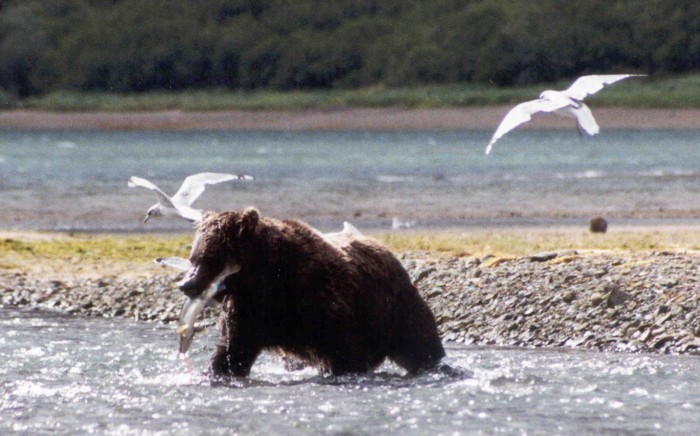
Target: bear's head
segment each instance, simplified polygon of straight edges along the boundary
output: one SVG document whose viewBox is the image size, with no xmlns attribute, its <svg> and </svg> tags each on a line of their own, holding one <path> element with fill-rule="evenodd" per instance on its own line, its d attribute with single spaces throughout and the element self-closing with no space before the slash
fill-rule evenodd
<svg viewBox="0 0 700 436">
<path fill-rule="evenodd" d="M 184 278 L 180 283 L 180 289 L 189 297 L 193 298 L 200 295 L 211 286 L 215 286 L 224 281 L 227 276 L 240 272 L 242 259 L 241 251 L 245 245 L 242 241 L 250 241 L 250 236 L 258 225 L 260 218 L 258 210 L 254 208 L 249 208 L 242 212 L 233 211 L 217 213 L 206 212 L 196 231 L 190 256 L 191 266 Z"/>
</svg>

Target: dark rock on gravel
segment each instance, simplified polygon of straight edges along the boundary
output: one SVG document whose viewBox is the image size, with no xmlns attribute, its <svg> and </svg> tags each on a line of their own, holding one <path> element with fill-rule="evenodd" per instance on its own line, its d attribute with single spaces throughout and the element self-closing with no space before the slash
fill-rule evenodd
<svg viewBox="0 0 700 436">
<path fill-rule="evenodd" d="M 607 221 L 602 217 L 595 217 L 590 220 L 589 227 L 590 232 L 595 233 L 606 233 L 608 225 Z"/>
</svg>

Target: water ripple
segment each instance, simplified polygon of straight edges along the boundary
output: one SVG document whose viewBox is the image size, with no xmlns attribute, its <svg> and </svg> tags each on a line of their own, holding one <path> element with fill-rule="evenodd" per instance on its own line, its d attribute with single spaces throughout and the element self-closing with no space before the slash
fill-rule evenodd
<svg viewBox="0 0 700 436">
<path fill-rule="evenodd" d="M 67 434 L 95 432 L 105 434 L 184 433 L 228 434 L 233 433 L 297 434 L 320 433 L 475 433 L 544 433 L 646 433 L 663 431 L 676 434 L 693 432 L 700 423 L 697 412 L 696 374 L 700 368 L 700 359 L 693 357 L 617 355 L 587 352 L 448 346 L 446 363 L 453 369 L 407 377 L 393 364 L 385 364 L 374 374 L 323 378 L 311 369 L 289 372 L 280 358 L 266 353 L 257 362 L 249 379 L 220 382 L 202 374 L 217 338 L 215 331 L 201 336 L 190 357 L 193 370 L 178 358 L 172 328 L 122 320 L 73 318 L 49 313 L 19 311 L 0 308 L 0 327 L 16 333 L 3 336 L 0 351 L 0 414 L 10 418 L 0 421 L 0 432 L 52 433 Z M 53 329 L 49 335 L 42 327 Z"/>
</svg>

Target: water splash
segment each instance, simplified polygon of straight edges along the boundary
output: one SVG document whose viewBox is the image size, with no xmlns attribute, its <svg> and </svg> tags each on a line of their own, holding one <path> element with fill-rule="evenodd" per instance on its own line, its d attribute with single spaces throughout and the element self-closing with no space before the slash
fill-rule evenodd
<svg viewBox="0 0 700 436">
<path fill-rule="evenodd" d="M 289 372 L 278 356 L 264 353 L 254 366 L 250 378 L 219 381 L 209 378 L 205 372 L 217 338 L 217 332 L 202 334 L 191 354 L 192 371 L 178 357 L 172 328 L 123 320 L 73 318 L 50 313 L 14 311 L 3 307 L 0 311 L 0 328 L 13 335 L 4 335 L 0 355 L 0 414 L 9 418 L 0 421 L 0 432 L 65 433 L 95 432 L 104 434 L 168 432 L 217 433 L 312 433 L 345 432 L 389 433 L 518 432 L 537 433 L 557 428 L 555 432 L 628 433 L 653 432 L 656 425 L 671 433 L 690 433 L 700 425 L 695 385 L 700 359 L 668 356 L 611 355 L 585 352 L 505 349 L 448 345 L 446 363 L 451 369 L 407 377 L 400 368 L 387 362 L 374 374 L 325 377 L 310 368 Z"/>
</svg>

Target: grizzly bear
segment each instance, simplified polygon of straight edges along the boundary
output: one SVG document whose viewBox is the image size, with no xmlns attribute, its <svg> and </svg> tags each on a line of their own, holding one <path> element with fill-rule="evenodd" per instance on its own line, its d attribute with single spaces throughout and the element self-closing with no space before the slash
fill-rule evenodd
<svg viewBox="0 0 700 436">
<path fill-rule="evenodd" d="M 275 350 L 317 367 L 323 372 L 335 375 L 372 371 L 388 357 L 411 374 L 435 367 L 445 355 L 432 312 L 411 282 L 409 276 L 397 258 L 376 240 L 351 232 L 325 236 L 302 222 L 262 217 L 256 209 L 250 208 L 242 212 L 207 213 L 196 231 L 190 258 L 192 266 L 181 283 L 181 290 L 191 298 L 197 297 L 212 284 L 223 283 L 223 291 L 216 297 L 222 299 L 222 335 L 210 365 L 211 374 L 219 376 L 247 376 L 254 362 L 263 349 Z"/>
</svg>

